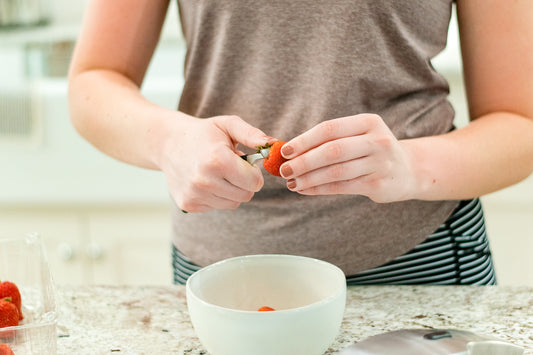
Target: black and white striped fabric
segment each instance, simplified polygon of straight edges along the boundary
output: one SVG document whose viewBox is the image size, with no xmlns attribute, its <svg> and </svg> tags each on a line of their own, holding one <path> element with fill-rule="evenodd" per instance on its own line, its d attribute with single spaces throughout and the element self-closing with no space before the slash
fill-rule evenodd
<svg viewBox="0 0 533 355">
<path fill-rule="evenodd" d="M 409 252 L 384 265 L 347 277 L 347 284 L 352 285 L 377 284 L 388 284 L 481 285 L 496 285 L 496 279 L 486 231 L 482 207 L 478 198 L 473 200 L 462 201 L 448 220 L 424 241 Z"/>
<path fill-rule="evenodd" d="M 173 243 L 172 248 L 172 260 L 173 268 L 174 284 L 180 284 L 185 285 L 187 280 L 193 273 L 201 268 L 201 267 L 195 264 L 178 250 Z"/>
<path fill-rule="evenodd" d="M 482 207 L 479 199 L 462 201 L 450 217 L 433 233 L 423 242 L 407 253 L 384 265 L 347 277 L 347 285 L 376 285 L 380 284 L 399 285 L 496 285 L 496 278 L 488 241 Z M 172 255 L 174 274 L 174 283 L 183 285 L 191 274 L 200 269 L 173 246 Z"/>
</svg>

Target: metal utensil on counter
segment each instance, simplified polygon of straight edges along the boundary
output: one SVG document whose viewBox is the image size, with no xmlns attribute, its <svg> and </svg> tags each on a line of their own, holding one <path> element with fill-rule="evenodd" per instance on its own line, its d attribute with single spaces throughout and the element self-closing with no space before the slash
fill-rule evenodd
<svg viewBox="0 0 533 355">
<path fill-rule="evenodd" d="M 525 349 L 495 338 L 477 334 L 469 331 L 446 329 L 404 329 L 381 334 L 370 337 L 360 342 L 351 345 L 337 354 L 342 355 L 455 355 L 522 355 Z"/>
<path fill-rule="evenodd" d="M 253 165 L 258 161 L 267 158 L 270 152 L 270 148 L 263 148 L 265 149 L 260 149 L 259 152 L 253 154 L 243 155 L 240 157 L 247 161 L 251 164 Z"/>
</svg>

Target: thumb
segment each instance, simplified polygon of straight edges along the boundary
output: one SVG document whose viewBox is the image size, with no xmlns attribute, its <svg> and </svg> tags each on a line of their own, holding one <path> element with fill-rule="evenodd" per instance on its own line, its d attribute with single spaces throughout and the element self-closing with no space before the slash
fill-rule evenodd
<svg viewBox="0 0 533 355">
<path fill-rule="evenodd" d="M 220 120 L 216 123 L 235 143 L 239 143 L 254 149 L 259 146 L 263 146 L 267 143 L 273 143 L 276 139 L 267 135 L 261 130 L 251 125 L 239 117 L 237 116 L 220 116 Z"/>
</svg>

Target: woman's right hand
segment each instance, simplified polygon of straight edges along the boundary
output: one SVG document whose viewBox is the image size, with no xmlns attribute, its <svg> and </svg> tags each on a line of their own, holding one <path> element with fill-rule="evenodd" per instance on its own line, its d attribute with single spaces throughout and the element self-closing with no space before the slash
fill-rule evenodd
<svg viewBox="0 0 533 355">
<path fill-rule="evenodd" d="M 261 170 L 256 166 L 251 165 L 240 157 L 243 153 L 236 148 L 239 143 L 252 148 L 275 140 L 265 135 L 262 131 L 250 125 L 237 116 L 217 116 L 205 119 L 201 119 L 181 114 L 179 119 L 172 123 L 168 138 L 164 143 L 163 152 L 160 162 L 160 167 L 166 176 L 171 196 L 182 210 L 188 212 L 204 212 L 215 209 L 236 209 L 242 202 L 248 202 L 263 185 L 263 178 Z"/>
</svg>

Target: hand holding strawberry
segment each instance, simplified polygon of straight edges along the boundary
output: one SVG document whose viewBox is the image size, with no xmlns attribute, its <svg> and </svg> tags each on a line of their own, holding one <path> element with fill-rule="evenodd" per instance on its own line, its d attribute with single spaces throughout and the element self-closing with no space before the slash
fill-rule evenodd
<svg viewBox="0 0 533 355">
<path fill-rule="evenodd" d="M 283 156 L 291 161 L 283 164 L 280 170 L 287 183 L 289 189 L 304 195 L 326 195 L 339 194 L 362 195 L 380 203 L 401 201 L 415 197 L 420 191 L 419 176 L 417 176 L 412 140 L 398 140 L 382 118 L 374 114 L 359 114 L 325 121 L 296 137 L 283 146 Z"/>
</svg>

